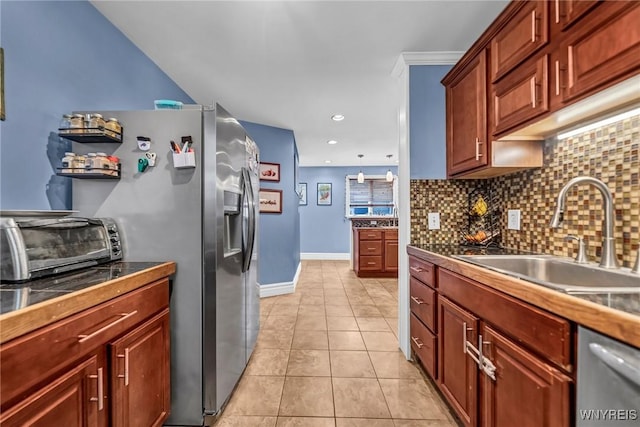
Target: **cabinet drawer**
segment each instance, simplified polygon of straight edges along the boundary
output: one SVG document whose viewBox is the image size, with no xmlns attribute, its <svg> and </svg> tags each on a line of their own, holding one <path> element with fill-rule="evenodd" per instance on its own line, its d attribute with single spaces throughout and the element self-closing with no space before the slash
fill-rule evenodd
<svg viewBox="0 0 640 427">
<path fill-rule="evenodd" d="M 383 263 L 382 262 L 382 256 L 363 256 L 361 255 L 359 259 L 359 264 L 361 272 L 362 271 L 377 270 L 382 270 Z"/>
<path fill-rule="evenodd" d="M 508 335 L 520 344 L 568 371 L 572 371 L 572 326 L 569 321 L 542 310 L 452 272 L 439 268 L 438 273 L 439 292 L 441 293 Z"/>
<path fill-rule="evenodd" d="M 410 323 L 411 347 L 414 353 L 420 360 L 423 366 L 427 372 L 434 380 L 437 379 L 437 371 L 436 367 L 437 357 L 437 341 L 436 336 L 431 333 L 420 321 L 420 320 L 412 314 L 410 315 Z"/>
<path fill-rule="evenodd" d="M 45 381 L 57 371 L 121 334 L 168 306 L 169 302 L 169 294 L 168 279 L 163 279 L 62 320 L 7 343 L 0 348 L 0 374 L 2 378 L 0 385 L 0 392 L 3 410 L 7 403 L 22 395 L 37 384 Z"/>
<path fill-rule="evenodd" d="M 359 241 L 359 252 L 361 256 L 374 255 L 382 255 L 382 241 L 374 241 L 376 240 L 367 241 L 369 240 Z"/>
<path fill-rule="evenodd" d="M 360 240 L 381 240 L 382 238 L 382 234 L 383 234 L 382 230 L 359 230 L 359 231 L 358 235 Z"/>
<path fill-rule="evenodd" d="M 398 230 L 394 229 L 392 230 L 385 230 L 384 232 L 384 236 L 385 240 L 398 240 Z"/>
<path fill-rule="evenodd" d="M 433 332 L 437 333 L 436 324 L 436 311 L 437 303 L 435 291 L 421 282 L 412 277 L 410 280 L 410 310 Z"/>
<path fill-rule="evenodd" d="M 433 287 L 437 287 L 435 277 L 435 266 L 432 264 L 414 257 L 410 256 L 409 259 L 409 264 L 410 274 L 417 279 L 426 284 Z"/>
</svg>

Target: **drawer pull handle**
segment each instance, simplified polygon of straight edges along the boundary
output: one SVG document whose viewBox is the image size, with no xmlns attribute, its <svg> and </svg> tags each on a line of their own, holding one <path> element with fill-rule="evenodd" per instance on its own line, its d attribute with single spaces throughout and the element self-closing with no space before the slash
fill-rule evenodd
<svg viewBox="0 0 640 427">
<path fill-rule="evenodd" d="M 89 378 L 93 379 L 97 379 L 97 398 L 94 397 L 90 398 L 90 401 L 96 401 L 98 404 L 98 411 L 102 411 L 104 407 L 104 395 L 103 372 L 103 368 L 98 368 L 97 375 L 89 375 Z"/>
<path fill-rule="evenodd" d="M 120 358 L 124 358 L 124 374 L 120 374 L 119 373 L 118 378 L 124 378 L 125 384 L 125 386 L 128 386 L 129 382 L 129 348 L 125 348 L 124 356 L 123 354 L 118 354 L 117 357 Z"/>
<path fill-rule="evenodd" d="M 88 335 L 85 334 L 77 336 L 78 340 L 78 343 L 83 343 L 89 340 L 119 323 L 135 315 L 139 311 L 135 310 L 133 312 L 127 313 L 121 313 L 120 318 L 110 323 Z"/>
<path fill-rule="evenodd" d="M 376 235 L 374 234 L 368 234 L 368 237 L 376 237 Z"/>
<path fill-rule="evenodd" d="M 414 296 L 411 296 L 411 299 L 419 305 L 426 303 L 421 299 L 418 298 Z"/>
<path fill-rule="evenodd" d="M 411 338 L 412 340 L 418 348 L 419 349 L 421 349 L 424 345 L 425 344 L 421 343 L 417 337 L 413 337 L 413 335 Z"/>
<path fill-rule="evenodd" d="M 374 251 L 377 249 L 374 247 L 373 247 L 366 248 L 370 251 Z"/>
<path fill-rule="evenodd" d="M 418 273 L 422 273 L 424 270 L 421 268 L 412 266 L 411 265 L 410 270 L 415 272 Z"/>
<path fill-rule="evenodd" d="M 369 262 L 366 264 L 371 265 L 376 265 L 376 263 L 374 262 Z"/>
</svg>

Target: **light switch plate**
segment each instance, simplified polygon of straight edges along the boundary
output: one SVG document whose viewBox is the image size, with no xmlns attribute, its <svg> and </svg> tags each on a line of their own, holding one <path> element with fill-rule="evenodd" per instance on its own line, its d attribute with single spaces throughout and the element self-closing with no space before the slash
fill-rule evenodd
<svg viewBox="0 0 640 427">
<path fill-rule="evenodd" d="M 428 213 L 428 229 L 431 230 L 435 230 L 440 229 L 440 214 L 437 212 L 432 212 Z"/>
<path fill-rule="evenodd" d="M 508 226 L 507 228 L 511 230 L 520 230 L 521 228 L 521 211 L 518 209 L 514 209 L 512 210 L 508 210 Z"/>
</svg>

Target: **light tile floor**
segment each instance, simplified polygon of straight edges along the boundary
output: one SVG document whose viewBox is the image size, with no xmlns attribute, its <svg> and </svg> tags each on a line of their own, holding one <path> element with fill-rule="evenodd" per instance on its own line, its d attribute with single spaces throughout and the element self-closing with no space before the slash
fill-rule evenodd
<svg viewBox="0 0 640 427">
<path fill-rule="evenodd" d="M 358 279 L 346 261 L 303 261 L 301 274 L 295 294 L 261 299 L 261 329 L 256 348 L 242 379 L 215 427 L 453 427 L 457 426 L 442 400 L 413 363 L 407 361 L 397 346 L 397 279 Z"/>
</svg>

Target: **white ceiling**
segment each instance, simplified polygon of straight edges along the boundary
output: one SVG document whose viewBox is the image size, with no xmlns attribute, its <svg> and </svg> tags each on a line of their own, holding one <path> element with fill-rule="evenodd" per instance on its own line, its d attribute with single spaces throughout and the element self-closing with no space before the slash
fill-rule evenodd
<svg viewBox="0 0 640 427">
<path fill-rule="evenodd" d="M 186 1 L 92 1 L 96 8 L 146 54 L 198 103 L 208 105 L 217 101 L 239 119 L 294 130 L 302 166 L 326 166 L 325 160 L 331 160 L 333 166 L 360 164 L 356 154 L 363 153 L 362 165 L 387 165 L 396 161 L 398 149 L 397 113 L 400 100 L 400 89 L 391 72 L 401 52 L 465 51 L 504 7 L 508 1 Z M 345 114 L 346 120 L 334 123 L 329 117 L 335 113 Z M 326 144 L 331 139 L 339 141 L 335 146 Z M 386 157 L 387 153 L 394 155 L 390 162 Z"/>
</svg>

